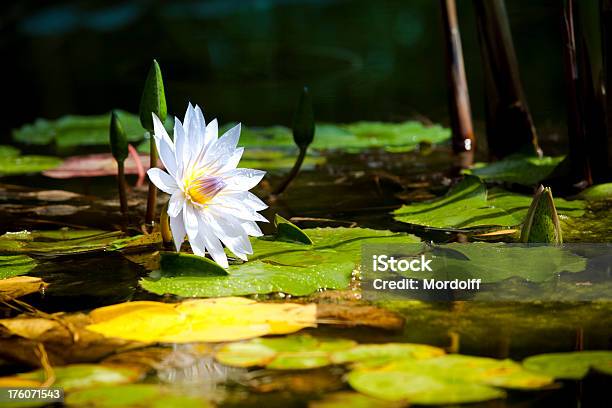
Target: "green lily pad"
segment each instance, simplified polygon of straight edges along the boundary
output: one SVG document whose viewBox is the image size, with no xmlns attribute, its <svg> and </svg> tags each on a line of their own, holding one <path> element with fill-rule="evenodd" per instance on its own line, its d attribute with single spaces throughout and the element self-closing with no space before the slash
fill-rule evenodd
<svg viewBox="0 0 612 408">
<path fill-rule="evenodd" d="M 371 397 L 392 401 L 407 401 L 412 404 L 433 405 L 472 403 L 504 398 L 506 394 L 503 390 L 480 384 L 460 381 L 452 382 L 426 375 L 420 375 L 404 371 L 387 371 L 375 370 L 373 371 L 354 371 L 348 374 L 348 381 L 352 388 Z"/>
<path fill-rule="evenodd" d="M 341 391 L 325 395 L 321 400 L 311 401 L 309 403 L 309 408 L 344 408 L 348 407 L 355 408 L 397 408 L 404 407 L 407 405 L 401 402 L 395 403 L 367 396 L 359 393 L 347 391 Z"/>
<path fill-rule="evenodd" d="M 337 364 L 350 363 L 366 363 L 370 366 L 377 365 L 382 365 L 398 359 L 410 359 L 408 358 L 420 359 L 437 357 L 445 354 L 444 350 L 436 347 L 422 344 L 400 343 L 387 343 L 383 344 L 361 344 L 355 347 L 345 350 L 335 351 L 331 357 L 332 361 Z M 371 365 L 372 361 L 376 362 Z"/>
<path fill-rule="evenodd" d="M 54 142 L 59 147 L 81 146 L 88 145 L 108 145 L 109 138 L 110 112 L 102 115 L 90 116 L 67 115 L 55 120 L 38 119 L 34 123 L 25 125 L 18 129 L 13 130 L 13 138 L 16 142 L 33 145 L 46 145 Z M 145 131 L 140 124 L 138 116 L 122 111 L 117 111 L 120 120 L 130 143 L 144 139 Z"/>
<path fill-rule="evenodd" d="M 606 374 L 612 375 L 612 351 L 580 351 L 576 352 L 554 353 L 541 354 L 529 357 L 523 361 L 524 367 L 535 372 L 540 372 L 558 379 L 579 380 L 586 376 L 588 372 L 591 368 Z"/>
<path fill-rule="evenodd" d="M 529 186 L 535 185 L 548 177 L 564 158 L 564 156 L 538 158 L 540 157 L 517 155 L 519 156 L 511 156 L 499 161 L 491 163 L 476 163 L 473 169 L 466 171 L 466 174 L 471 174 L 477 176 L 486 181 L 490 181 L 514 183 Z"/>
<path fill-rule="evenodd" d="M 30 155 L 26 155 L 22 156 L 15 156 L 3 157 L 0 161 L 0 176 L 21 174 L 36 173 L 51 169 L 59 166 L 62 162 L 62 160 L 58 158 L 50 156 Z"/>
<path fill-rule="evenodd" d="M 29 272 L 36 267 L 37 263 L 34 259 L 26 255 L 9 255 L 7 256 L 0 256 L 0 279 L 4 279 L 16 276 L 25 274 Z"/>
<path fill-rule="evenodd" d="M 269 369 L 280 370 L 297 370 L 323 367 L 332 364 L 331 357 L 333 352 L 350 349 L 356 346 L 355 341 L 342 339 L 319 339 L 306 335 L 297 335 L 275 338 L 261 338 L 243 342 L 226 344 L 215 353 L 215 358 L 224 365 L 243 367 L 264 366 Z"/>
<path fill-rule="evenodd" d="M 417 237 L 403 233 L 357 228 L 317 228 L 304 230 L 313 241 L 312 247 L 301 243 L 274 241 L 271 237 L 251 238 L 254 254 L 248 262 L 231 265 L 223 275 L 206 271 L 196 271 L 184 269 L 178 266 L 152 273 L 151 277 L 140 280 L 140 284 L 144 289 L 159 294 L 167 293 L 185 297 L 214 297 L 272 293 L 278 292 L 301 296 L 310 294 L 321 288 L 336 289 L 344 289 L 348 287 L 352 273 L 361 262 L 361 245 L 368 243 L 413 243 L 421 241 Z"/>
<path fill-rule="evenodd" d="M 466 280 L 474 278 L 479 279 L 484 283 L 498 282 L 513 277 L 518 277 L 531 282 L 542 282 L 553 279 L 561 272 L 577 273 L 582 271 L 586 268 L 587 260 L 561 247 L 542 245 L 537 245 L 473 242 L 475 243 L 453 243 L 436 245 L 425 249 L 433 254 L 427 259 L 432 259 L 430 267 L 433 271 L 401 272 L 404 276 L 420 279 Z M 421 246 L 413 246 L 414 254 L 422 253 Z M 403 246 L 407 249 L 412 246 Z"/>
<path fill-rule="evenodd" d="M 483 357 L 478 357 L 456 354 L 449 354 L 435 358 L 418 360 L 399 360 L 384 367 L 380 370 L 409 372 L 418 375 L 427 375 L 452 382 L 460 381 L 512 389 L 539 389 L 553 383 L 554 377 L 529 370 L 522 365 L 509 359 L 501 360 Z"/>
<path fill-rule="evenodd" d="M 135 382 L 142 374 L 134 369 L 119 366 L 84 364 L 74 364 L 69 366 L 54 367 L 54 372 L 56 379 L 53 385 L 62 388 L 68 392 L 74 390 L 114 384 L 121 384 Z M 43 370 L 38 370 L 29 373 L 17 374 L 18 378 L 43 382 L 45 379 Z"/>
<path fill-rule="evenodd" d="M 436 228 L 464 229 L 481 227 L 500 226 L 505 227 L 516 226 L 523 223 L 533 197 L 512 193 L 498 188 L 488 191 L 482 180 L 475 176 L 466 176 L 462 181 L 450 189 L 445 196 L 426 202 L 404 205 L 394 212 L 395 219 L 402 222 Z M 557 197 L 554 201 L 560 217 L 579 217 L 584 214 L 585 202 L 580 200 L 568 201 Z"/>
<path fill-rule="evenodd" d="M 0 145 L 0 157 L 3 161 L 7 158 L 18 156 L 20 154 L 20 150 L 12 146 L 6 145 Z"/>
<path fill-rule="evenodd" d="M 576 196 L 579 198 L 589 201 L 608 200 L 612 199 L 612 183 L 601 184 L 592 186 L 586 189 Z"/>
<path fill-rule="evenodd" d="M 216 351 L 215 358 L 224 365 L 241 367 L 264 366 L 269 369 L 285 370 L 306 369 L 318 368 L 332 364 L 331 356 L 333 352 L 350 349 L 356 346 L 355 341 L 343 339 L 319 339 L 306 335 L 295 335 L 277 338 L 259 338 L 248 341 L 227 344 Z"/>
<path fill-rule="evenodd" d="M 377 148 L 383 148 L 388 151 L 399 152 L 411 151 L 421 143 L 428 143 L 433 144 L 442 143 L 450 139 L 450 130 L 437 125 L 425 126 L 419 122 L 411 121 L 398 123 L 368 122 L 363 121 L 347 124 L 316 124 L 314 141 L 309 148 L 317 150 L 339 150 L 349 152 L 358 152 L 366 149 Z M 240 144 L 247 147 L 272 148 L 285 148 L 294 147 L 293 135 L 290 129 L 282 126 L 274 126 L 265 128 L 243 127 Z M 224 125 L 222 132 L 235 124 Z"/>
<path fill-rule="evenodd" d="M 109 386 L 105 386 L 84 390 L 69 393 L 66 399 L 67 406 L 81 407 L 85 406 L 97 408 L 124 407 L 178 408 L 206 408 L 212 406 L 209 402 L 199 397 L 187 395 L 184 390 L 171 388 L 153 384 L 128 384 L 130 385 Z"/>
<path fill-rule="evenodd" d="M 275 216 L 274 223 L 277 229 L 276 238 L 277 241 L 295 242 L 302 243 L 308 245 L 312 245 L 313 243 L 309 236 L 294 224 L 277 214 Z"/>
<path fill-rule="evenodd" d="M 67 230 L 45 231 L 32 231 L 10 232 L 6 233 L 0 237 L 0 254 L 20 254 L 20 253 L 49 255 L 53 256 L 103 250 L 110 244 L 123 234 L 119 231 L 112 232 L 97 230 Z"/>
</svg>

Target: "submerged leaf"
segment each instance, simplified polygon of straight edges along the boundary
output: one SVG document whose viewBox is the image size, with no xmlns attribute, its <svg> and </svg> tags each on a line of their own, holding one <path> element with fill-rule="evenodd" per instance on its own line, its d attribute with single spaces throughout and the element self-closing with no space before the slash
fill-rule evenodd
<svg viewBox="0 0 612 408">
<path fill-rule="evenodd" d="M 205 400 L 198 397 L 185 395 L 184 391 L 154 384 L 128 384 L 130 385 L 107 386 L 73 392 L 69 394 L 66 399 L 67 406 L 81 407 L 85 406 L 94 408 L 125 407 L 139 407 L 162 408 L 168 407 L 195 408 L 205 408 L 213 406 Z"/>
<path fill-rule="evenodd" d="M 55 376 L 54 387 L 60 387 L 68 392 L 79 389 L 89 388 L 107 385 L 130 383 L 138 380 L 142 375 L 142 373 L 132 368 L 114 365 L 75 364 L 61 367 L 54 367 L 53 370 Z M 45 380 L 45 374 L 43 370 L 37 370 L 32 372 L 19 374 L 14 378 L 22 380 L 36 381 L 41 385 Z"/>
<path fill-rule="evenodd" d="M 532 199 L 528 196 L 512 193 L 499 189 L 493 189 L 488 192 L 484 183 L 476 176 L 466 176 L 461 182 L 451 188 L 445 196 L 427 202 L 404 205 L 394 212 L 395 219 L 402 222 L 437 228 L 451 228 L 462 229 L 493 226 L 503 226 L 510 227 L 519 225 L 524 221 Z M 580 200 L 569 201 L 558 198 L 554 201 L 560 216 L 579 217 L 584 214 L 585 203 Z"/>
<path fill-rule="evenodd" d="M 407 404 L 400 402 L 393 403 L 393 402 L 367 396 L 359 393 L 347 391 L 343 391 L 334 393 L 327 394 L 320 400 L 311 401 L 308 406 L 310 408 L 345 408 L 349 407 L 354 408 L 397 408 L 406 407 Z"/>
<path fill-rule="evenodd" d="M 0 254 L 17 254 L 21 253 L 50 255 L 54 256 L 104 250 L 110 244 L 122 235 L 121 231 L 112 232 L 97 230 L 72 230 L 65 229 L 53 231 L 30 231 L 8 232 L 0 237 Z"/>
<path fill-rule="evenodd" d="M 202 271 L 185 270 L 178 265 L 172 268 L 162 269 L 160 273 L 154 272 L 151 277 L 140 280 L 140 284 L 144 289 L 159 294 L 169 293 L 187 297 L 213 297 L 271 293 L 278 292 L 301 296 L 310 294 L 321 288 L 336 289 L 344 289 L 348 287 L 353 271 L 357 269 L 361 261 L 361 244 L 411 243 L 420 242 L 418 238 L 408 234 L 357 228 L 317 228 L 304 230 L 313 241 L 313 246 L 300 243 L 275 241 L 269 237 L 251 238 L 254 254 L 247 262 L 229 266 L 226 276 Z"/>
<path fill-rule="evenodd" d="M 34 269 L 37 263 L 34 259 L 26 255 L 9 255 L 5 256 L 0 256 L 0 280 L 20 275 L 25 274 L 29 272 Z"/>
<path fill-rule="evenodd" d="M 579 380 L 586 376 L 589 370 L 592 368 L 598 371 L 612 375 L 612 351 L 579 351 L 575 352 L 555 353 L 542 354 L 529 357 L 523 361 L 524 367 L 535 372 L 539 372 L 559 379 Z"/>
<path fill-rule="evenodd" d="M 312 304 L 301 305 L 289 303 L 278 304 L 268 303 L 261 303 L 243 298 L 196 299 L 175 304 L 146 301 L 129 302 L 100 308 L 92 311 L 90 315 L 93 322 L 87 329 L 106 336 L 145 342 L 189 343 L 190 342 L 214 342 L 240 340 L 270 334 L 284 334 L 294 332 L 306 327 L 316 326 L 316 306 Z"/>
<path fill-rule="evenodd" d="M 36 277 L 22 276 L 16 276 L 0 280 L 0 301 L 5 301 L 37 292 L 47 286 L 41 279 Z"/>
</svg>

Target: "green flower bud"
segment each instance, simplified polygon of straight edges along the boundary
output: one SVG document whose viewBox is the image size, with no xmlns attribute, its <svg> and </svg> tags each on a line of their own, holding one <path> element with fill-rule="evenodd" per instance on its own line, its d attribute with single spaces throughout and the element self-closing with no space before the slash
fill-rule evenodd
<svg viewBox="0 0 612 408">
<path fill-rule="evenodd" d="M 526 243 L 543 243 L 562 244 L 562 234 L 557 211 L 553 199 L 551 188 L 540 186 L 535 194 L 531 204 L 525 221 L 522 227 L 520 241 Z"/>
<path fill-rule="evenodd" d="M 313 141 L 315 130 L 315 125 L 312 101 L 307 87 L 304 87 L 297 106 L 296 108 L 293 125 L 293 133 L 294 141 L 300 149 L 306 149 Z"/>
<path fill-rule="evenodd" d="M 141 99 L 140 106 L 140 119 L 142 126 L 150 132 L 154 131 L 153 130 L 152 112 L 156 114 L 162 123 L 166 120 L 167 114 L 167 109 L 163 81 L 161 71 L 159 65 L 155 59 L 152 64 L 147 77 Z"/>
<path fill-rule="evenodd" d="M 110 145 L 112 154 L 117 162 L 121 163 L 127 158 L 128 154 L 128 143 L 127 136 L 124 130 L 118 115 L 114 110 L 111 115 L 109 134 Z"/>
</svg>

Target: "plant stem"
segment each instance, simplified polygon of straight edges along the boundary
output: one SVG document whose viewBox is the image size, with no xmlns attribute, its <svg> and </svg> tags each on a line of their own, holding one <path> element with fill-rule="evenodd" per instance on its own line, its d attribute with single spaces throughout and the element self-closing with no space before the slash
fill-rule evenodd
<svg viewBox="0 0 612 408">
<path fill-rule="evenodd" d="M 160 215 L 160 228 L 163 244 L 166 247 L 172 247 L 173 238 L 169 223 L 169 217 L 167 213 L 168 204 L 167 202 L 164 206 Z"/>
<path fill-rule="evenodd" d="M 513 43 L 504 0 L 474 0 L 479 39 L 485 79 L 485 96 L 486 124 L 489 153 L 492 158 L 499 159 L 514 153 L 524 152 L 533 154 L 542 155 L 538 144 L 537 135 L 527 103 L 520 78 L 517 59 Z"/>
<path fill-rule="evenodd" d="M 453 151 L 457 159 L 456 166 L 460 168 L 466 168 L 471 166 L 473 162 L 473 154 L 475 147 L 470 101 L 465 71 L 461 39 L 459 30 L 455 0 L 441 0 L 441 4 L 446 50 L 446 67 L 449 92 L 449 111 L 451 119 Z"/>
<path fill-rule="evenodd" d="M 117 162 L 118 168 L 118 176 L 117 178 L 119 195 L 120 205 L 121 212 L 125 220 L 127 220 L 128 214 L 127 194 L 126 189 L 125 171 L 125 167 L 124 162 Z"/>
<path fill-rule="evenodd" d="M 287 188 L 292 181 L 296 178 L 299 173 L 307 152 L 307 147 L 299 149 L 299 154 L 293 167 L 290 172 L 281 184 L 274 190 L 273 195 L 279 195 L 283 193 Z"/>
<path fill-rule="evenodd" d="M 149 182 L 148 189 L 148 193 L 146 213 L 145 222 L 147 228 L 152 229 L 154 224 L 156 208 L 157 194 L 157 188 L 153 183 Z M 156 148 L 155 142 L 152 135 L 153 131 L 149 131 L 151 135 L 150 142 L 150 168 L 157 167 L 157 162 L 158 154 Z"/>
</svg>

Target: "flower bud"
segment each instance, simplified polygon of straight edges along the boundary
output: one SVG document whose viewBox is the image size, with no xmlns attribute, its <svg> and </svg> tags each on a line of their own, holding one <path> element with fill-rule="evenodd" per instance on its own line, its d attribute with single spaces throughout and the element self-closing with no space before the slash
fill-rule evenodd
<svg viewBox="0 0 612 408">
<path fill-rule="evenodd" d="M 167 115 L 167 111 L 164 88 L 161 71 L 159 65 L 155 59 L 152 64 L 147 77 L 141 99 L 140 106 L 140 119 L 142 126 L 150 132 L 153 132 L 153 126 L 152 113 L 155 113 L 162 123 L 166 120 Z"/>
<path fill-rule="evenodd" d="M 112 154 L 115 159 L 118 163 L 122 163 L 126 159 L 128 155 L 128 143 L 127 136 L 124 130 L 118 115 L 115 110 L 111 114 L 109 134 L 110 145 Z"/>
<path fill-rule="evenodd" d="M 297 106 L 296 108 L 293 125 L 293 133 L 294 141 L 300 149 L 306 149 L 312 142 L 314 137 L 315 129 L 314 112 L 313 114 L 312 100 L 308 88 L 304 87 Z"/>
</svg>

